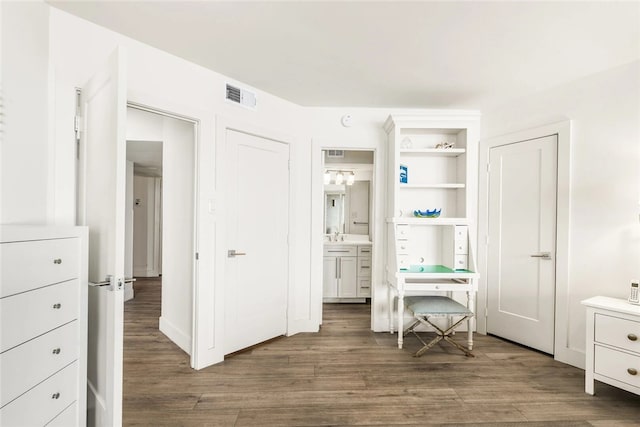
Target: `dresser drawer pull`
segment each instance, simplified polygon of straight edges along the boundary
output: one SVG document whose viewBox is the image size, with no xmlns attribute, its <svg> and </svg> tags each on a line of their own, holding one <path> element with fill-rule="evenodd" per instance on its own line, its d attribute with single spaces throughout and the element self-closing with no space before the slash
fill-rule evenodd
<svg viewBox="0 0 640 427">
<path fill-rule="evenodd" d="M 61 304 L 59 303 L 57 303 L 53 305 L 53 309 L 61 309 Z"/>
<path fill-rule="evenodd" d="M 56 394 L 55 392 L 52 396 L 52 399 L 58 399 L 60 398 L 60 394 L 58 391 Z"/>
<path fill-rule="evenodd" d="M 638 371 L 636 369 L 632 368 L 628 368 L 627 371 L 629 374 L 634 376 L 637 375 Z"/>
<path fill-rule="evenodd" d="M 60 264 L 62 263 L 62 259 L 58 258 L 59 259 L 54 259 L 53 262 L 55 264 Z"/>
<path fill-rule="evenodd" d="M 53 349 L 52 353 L 56 355 L 59 354 L 60 354 L 61 350 L 60 348 L 55 348 L 57 349 Z"/>
<path fill-rule="evenodd" d="M 633 334 L 628 334 L 627 337 L 630 341 L 637 341 L 638 338 L 637 335 Z"/>
</svg>

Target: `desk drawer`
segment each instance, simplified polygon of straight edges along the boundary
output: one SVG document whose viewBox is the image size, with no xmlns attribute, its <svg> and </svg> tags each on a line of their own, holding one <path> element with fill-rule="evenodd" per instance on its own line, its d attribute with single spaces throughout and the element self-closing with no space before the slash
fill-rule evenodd
<svg viewBox="0 0 640 427">
<path fill-rule="evenodd" d="M 0 276 L 0 298 L 48 285 L 73 279 L 78 277 L 79 256 L 78 239 L 74 238 L 61 239 L 6 243 L 0 244 L 0 258 L 2 265 Z"/>
<path fill-rule="evenodd" d="M 63 412 L 66 408 L 77 400 L 78 383 L 77 372 L 77 361 L 62 370 L 7 405 L 0 409 L 0 426 L 42 426 Z"/>
<path fill-rule="evenodd" d="M 78 279 L 62 283 L 0 299 L 0 323 L 1 333 L 0 352 L 3 352 L 28 340 L 43 334 L 57 327 L 67 323 L 77 318 L 78 314 L 79 296 Z"/>
<path fill-rule="evenodd" d="M 640 355 L 634 355 L 624 352 L 596 345 L 595 346 L 594 372 L 601 375 L 617 380 L 636 387 L 640 387 Z"/>
<path fill-rule="evenodd" d="M 595 341 L 635 352 L 640 353 L 640 322 L 602 314 L 595 314 Z"/>
<path fill-rule="evenodd" d="M 77 359 L 78 355 L 78 348 L 76 343 L 78 338 L 78 321 L 72 322 L 5 352 L 0 355 L 0 373 L 2 380 L 2 388 L 0 388 L 0 407 L 8 403 L 53 374 Z"/>
</svg>

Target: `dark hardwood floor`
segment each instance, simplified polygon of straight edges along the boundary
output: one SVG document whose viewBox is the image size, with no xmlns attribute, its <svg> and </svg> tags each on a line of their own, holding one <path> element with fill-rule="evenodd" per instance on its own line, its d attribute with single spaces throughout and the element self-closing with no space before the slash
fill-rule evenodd
<svg viewBox="0 0 640 427">
<path fill-rule="evenodd" d="M 370 332 L 369 306 L 358 304 L 324 304 L 324 325 L 320 333 L 278 338 L 227 358 L 224 362 L 200 371 L 190 370 L 188 356 L 157 330 L 160 312 L 160 281 L 143 279 L 135 283 L 136 299 L 125 304 L 124 395 L 124 426 L 240 426 L 405 425 L 530 426 L 640 426 L 640 397 L 598 382 L 595 397 L 584 394 L 584 371 L 555 361 L 551 357 L 490 336 L 476 335 L 475 358 L 468 358 L 449 344 L 441 342 L 419 359 L 410 355 L 420 346 L 415 337 L 407 336 L 404 350 L 397 350 L 395 334 Z"/>
</svg>

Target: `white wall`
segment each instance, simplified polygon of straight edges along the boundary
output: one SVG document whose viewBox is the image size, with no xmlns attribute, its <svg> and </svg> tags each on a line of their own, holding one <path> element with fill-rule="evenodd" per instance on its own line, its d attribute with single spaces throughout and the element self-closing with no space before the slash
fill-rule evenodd
<svg viewBox="0 0 640 427">
<path fill-rule="evenodd" d="M 49 29 L 49 8 L 42 2 L 1 2 L 1 66 L 0 107 L 1 111 L 0 148 L 0 224 L 31 224 L 46 223 L 49 215 L 50 186 L 53 180 L 49 179 L 52 150 L 48 143 L 49 139 L 48 117 L 49 99 L 48 87 L 49 71 L 48 37 Z"/>
<path fill-rule="evenodd" d="M 157 231 L 159 224 L 156 224 L 156 207 L 159 203 L 156 200 L 156 194 L 157 178 L 142 176 L 133 176 L 133 183 L 134 210 L 133 219 L 133 275 L 137 277 L 157 277 L 159 273 L 159 255 L 155 247 L 155 242 L 159 237 Z"/>
<path fill-rule="evenodd" d="M 309 195 L 310 177 L 308 170 L 310 155 L 310 140 L 308 116 L 302 107 L 255 89 L 258 102 L 257 111 L 248 110 L 224 101 L 226 81 L 248 87 L 224 76 L 85 21 L 51 7 L 50 12 L 50 57 L 55 77 L 53 84 L 55 95 L 55 134 L 56 158 L 55 200 L 56 222 L 75 222 L 74 210 L 75 202 L 74 174 L 66 173 L 74 168 L 75 158 L 72 124 L 75 107 L 73 91 L 76 86 L 81 86 L 104 62 L 109 54 L 119 46 L 127 48 L 128 98 L 135 100 L 143 100 L 152 107 L 171 106 L 170 111 L 185 114 L 199 121 L 199 191 L 197 195 L 200 222 L 198 250 L 200 254 L 199 274 L 203 288 L 199 289 L 198 299 L 203 305 L 198 318 L 202 328 L 196 333 L 213 353 L 219 350 L 223 324 L 222 283 L 226 258 L 224 243 L 218 230 L 224 230 L 223 191 L 227 177 L 216 174 L 220 152 L 215 151 L 224 146 L 224 140 L 216 141 L 216 126 L 219 119 L 227 118 L 255 129 L 264 129 L 274 133 L 289 135 L 294 142 L 291 147 L 292 210 L 290 236 L 290 268 L 291 288 L 289 293 L 293 308 L 289 316 L 289 333 L 317 330 L 311 306 L 310 282 L 310 199 Z M 221 361 L 222 353 L 218 352 L 216 357 Z M 206 329 L 215 326 L 215 332 Z"/>
<path fill-rule="evenodd" d="M 640 60 L 632 63 L 518 100 L 493 111 L 483 112 L 483 139 L 565 120 L 572 120 L 571 142 L 569 283 L 556 286 L 566 286 L 569 297 L 568 307 L 559 307 L 568 311 L 569 324 L 559 326 L 567 330 L 567 351 L 575 353 L 577 359 L 584 360 L 585 342 L 585 310 L 580 304 L 581 300 L 598 294 L 626 299 L 631 279 L 640 277 L 640 223 L 638 219 L 640 195 Z"/>
</svg>

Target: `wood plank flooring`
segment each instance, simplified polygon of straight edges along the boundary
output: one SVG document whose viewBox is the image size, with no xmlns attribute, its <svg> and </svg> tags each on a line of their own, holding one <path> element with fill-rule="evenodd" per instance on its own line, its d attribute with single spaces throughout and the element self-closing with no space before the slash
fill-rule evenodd
<svg viewBox="0 0 640 427">
<path fill-rule="evenodd" d="M 370 306 L 361 304 L 324 304 L 324 325 L 319 333 L 278 338 L 227 358 L 223 363 L 200 371 L 190 370 L 188 356 L 157 330 L 160 311 L 160 283 L 156 280 L 140 280 L 135 283 L 136 298 L 125 305 L 124 398 L 124 426 L 253 426 L 398 425 L 497 426 L 640 426 L 640 397 L 601 383 L 596 383 L 596 396 L 584 394 L 584 371 L 555 361 L 551 357 L 493 337 L 476 335 L 475 358 L 468 358 L 449 344 L 441 342 L 419 359 L 410 355 L 421 346 L 413 336 L 406 337 L 404 350 L 397 350 L 395 334 L 370 332 Z"/>
</svg>

